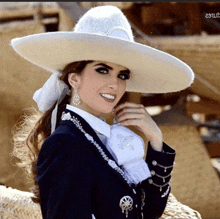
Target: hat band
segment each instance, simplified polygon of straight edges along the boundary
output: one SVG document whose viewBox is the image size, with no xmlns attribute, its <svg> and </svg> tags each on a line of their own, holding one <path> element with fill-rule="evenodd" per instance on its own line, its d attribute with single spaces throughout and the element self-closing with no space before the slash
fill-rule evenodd
<svg viewBox="0 0 220 219">
<path fill-rule="evenodd" d="M 114 27 L 108 31 L 107 36 L 109 36 L 117 38 L 124 40 L 131 41 L 133 42 L 133 40 L 134 42 L 133 37 L 130 37 L 125 28 L 121 27 Z"/>
<path fill-rule="evenodd" d="M 125 28 L 121 27 L 113 27 L 106 33 L 100 30 L 95 32 L 91 31 L 87 31 L 87 32 L 75 30 L 74 32 L 77 33 L 84 33 L 93 34 L 97 34 L 105 36 L 117 38 L 128 41 L 133 42 L 134 42 L 133 36 L 130 34 L 128 32 Z"/>
</svg>

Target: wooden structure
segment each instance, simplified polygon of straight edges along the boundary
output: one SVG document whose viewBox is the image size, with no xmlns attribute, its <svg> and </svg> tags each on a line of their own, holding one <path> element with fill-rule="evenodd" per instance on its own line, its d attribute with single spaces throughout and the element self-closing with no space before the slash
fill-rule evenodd
<svg viewBox="0 0 220 219">
<path fill-rule="evenodd" d="M 19 189 L 28 190 L 29 186 L 22 171 L 15 164 L 16 160 L 10 156 L 12 149 L 12 129 L 21 115 L 25 113 L 25 109 L 31 107 L 36 107 L 35 103 L 32 99 L 34 91 L 41 87 L 45 81 L 50 75 L 50 73 L 32 64 L 24 59 L 14 52 L 10 44 L 11 38 L 20 37 L 31 34 L 40 33 L 48 31 L 66 30 L 73 27 L 73 22 L 58 5 L 57 3 L 53 2 L 4 2 L 0 4 L 0 46 L 1 50 L 0 57 L 0 73 L 1 77 L 0 84 L 0 163 L 0 182 Z M 13 173 L 10 175 L 7 173 Z"/>
<path fill-rule="evenodd" d="M 147 3 L 143 2 L 135 3 L 127 2 L 118 4 L 130 20 L 136 37 L 136 41 L 143 43 L 167 52 L 181 59 L 191 66 L 195 72 L 196 78 L 193 86 L 182 92 L 154 95 L 135 93 L 127 93 L 124 98 L 133 102 L 142 103 L 146 106 L 159 106 L 164 109 L 161 114 L 153 117 L 162 130 L 166 142 L 177 150 L 176 166 L 172 181 L 172 191 L 178 200 L 201 213 L 202 217 L 220 217 L 219 207 L 220 203 L 219 179 L 209 160 L 210 156 L 216 156 L 219 146 L 215 141 L 216 152 L 207 153 L 199 131 L 203 127 L 214 126 L 207 120 L 219 117 L 220 87 L 218 72 L 219 67 L 219 41 L 218 36 L 206 36 L 205 30 L 210 33 L 218 33 L 218 24 L 212 30 L 208 28 L 208 24 L 204 25 L 205 19 L 195 22 L 202 10 L 201 4 L 194 3 L 190 6 L 182 3 Z M 3 79 L 0 83 L 1 106 L 0 111 L 0 152 L 1 156 L 0 169 L 0 182 L 15 188 L 28 191 L 30 186 L 24 181 L 25 177 L 19 169 L 14 166 L 15 161 L 9 155 L 12 149 L 11 138 L 11 130 L 20 115 L 24 113 L 24 109 L 36 105 L 32 98 L 33 92 L 43 84 L 50 74 L 44 70 L 28 62 L 15 53 L 10 46 L 10 40 L 13 38 L 41 32 L 61 30 L 71 30 L 78 19 L 90 6 L 83 8 L 82 3 L 68 2 L 51 2 L 36 3 L 26 2 L 16 3 L 6 2 L 0 4 L 0 30 L 1 34 L 0 47 L 4 53 L 0 53 L 0 60 L 1 66 L 0 73 Z M 103 4 L 117 4 L 114 2 L 92 2 L 91 6 Z M 203 114 L 199 122 L 192 119 L 193 114 Z M 190 96 L 195 94 L 199 97 L 199 101 L 194 101 Z M 171 110 L 164 110 L 167 105 L 171 106 Z M 214 151 L 210 143 L 209 152 Z M 194 18 L 192 14 L 192 10 L 196 13 Z M 213 19 L 209 22 L 218 21 Z"/>
<path fill-rule="evenodd" d="M 198 114 L 203 115 L 199 122 L 204 124 L 198 124 L 201 130 L 210 129 L 216 129 L 220 130 L 220 128 L 213 125 L 209 122 L 212 119 L 218 119 L 220 116 L 220 72 L 219 74 L 220 64 L 219 60 L 220 56 L 220 43 L 219 36 L 214 35 L 210 36 L 199 36 L 165 37 L 154 37 L 153 42 L 158 48 L 171 54 L 177 57 L 185 62 L 192 67 L 194 71 L 196 76 L 193 84 L 188 90 L 189 94 L 191 93 L 195 94 L 199 96 L 199 101 L 195 102 L 191 100 L 185 102 L 185 112 L 188 116 L 192 116 L 194 114 Z M 213 158 L 216 157 L 220 157 L 220 138 L 215 138 L 215 141 L 213 141 L 213 137 L 210 136 L 210 140 L 206 137 L 205 143 L 210 156 Z M 139 42 L 143 42 L 143 40 L 139 40 Z M 176 94 L 170 96 L 175 96 Z"/>
</svg>

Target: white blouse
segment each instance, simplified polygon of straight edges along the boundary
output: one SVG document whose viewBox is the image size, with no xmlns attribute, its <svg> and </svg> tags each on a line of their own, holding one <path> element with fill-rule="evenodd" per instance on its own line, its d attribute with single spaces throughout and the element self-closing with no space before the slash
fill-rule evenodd
<svg viewBox="0 0 220 219">
<path fill-rule="evenodd" d="M 133 132 L 125 127 L 117 125 L 110 125 L 106 123 L 104 118 L 95 116 L 83 110 L 71 105 L 67 104 L 66 109 L 67 109 L 76 113 L 84 119 L 94 130 L 101 141 L 103 143 L 114 158 L 117 163 L 124 169 L 124 172 L 130 182 L 137 184 L 142 181 L 152 176 L 147 164 L 143 159 L 144 153 L 144 143 L 142 139 L 137 135 Z M 125 144 L 128 138 L 129 140 L 129 145 Z M 122 148 L 122 144 L 126 145 Z"/>
</svg>

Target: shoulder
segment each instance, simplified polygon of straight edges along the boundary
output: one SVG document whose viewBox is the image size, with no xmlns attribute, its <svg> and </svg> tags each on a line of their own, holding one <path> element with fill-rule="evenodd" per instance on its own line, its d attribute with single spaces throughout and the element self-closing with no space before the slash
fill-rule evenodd
<svg viewBox="0 0 220 219">
<path fill-rule="evenodd" d="M 58 128 L 46 139 L 42 145 L 41 150 L 40 148 L 38 159 L 46 159 L 44 158 L 50 159 L 54 159 L 59 156 L 65 155 L 76 154 L 81 154 L 85 153 L 86 148 L 83 143 L 84 139 L 82 135 L 77 129 L 73 129 L 72 127 L 65 124 L 58 126 Z"/>
</svg>

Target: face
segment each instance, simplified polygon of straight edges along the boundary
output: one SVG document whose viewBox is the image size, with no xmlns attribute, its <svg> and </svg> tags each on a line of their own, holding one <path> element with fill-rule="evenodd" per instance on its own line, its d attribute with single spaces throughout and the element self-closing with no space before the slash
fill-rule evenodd
<svg viewBox="0 0 220 219">
<path fill-rule="evenodd" d="M 121 98 L 125 92 L 126 86 L 126 80 L 128 80 L 130 76 L 130 71 L 126 68 L 122 66 L 112 63 L 100 61 L 95 61 L 86 65 L 86 66 L 80 75 L 73 73 L 69 74 L 69 82 L 73 88 L 76 88 L 81 100 L 81 102 L 77 107 L 82 109 L 96 116 L 99 116 L 111 112 L 113 108 L 118 102 Z"/>
</svg>

